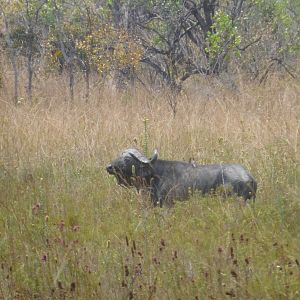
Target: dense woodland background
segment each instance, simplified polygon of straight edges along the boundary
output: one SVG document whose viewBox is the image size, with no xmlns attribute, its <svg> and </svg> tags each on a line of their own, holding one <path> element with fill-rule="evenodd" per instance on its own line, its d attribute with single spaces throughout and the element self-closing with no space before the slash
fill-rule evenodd
<svg viewBox="0 0 300 300">
<path fill-rule="evenodd" d="M 67 74 L 69 82 L 69 100 L 74 100 L 74 89 L 79 80 L 85 80 L 85 100 L 89 99 L 91 86 L 91 77 L 99 84 L 111 79 L 118 88 L 126 88 L 141 84 L 152 90 L 168 87 L 175 94 L 181 91 L 185 81 L 192 77 L 220 77 L 235 88 L 236 74 L 241 73 L 250 80 L 262 83 L 275 71 L 288 73 L 292 77 L 296 77 L 300 45 L 300 5 L 298 0 L 236 0 L 224 1 L 220 0 L 152 1 L 129 0 L 125 1 L 98 1 L 94 0 L 78 1 L 37 0 L 27 1 L 0 1 L 0 11 L 2 20 L 0 33 L 2 66 L 8 64 L 12 71 L 0 70 L 2 87 L 8 78 L 14 82 L 13 96 L 16 103 L 22 98 L 31 101 L 35 96 L 35 88 L 50 76 Z M 26 73 L 26 83 L 20 78 L 22 71 Z M 25 83 L 26 94 L 21 90 Z"/>
<path fill-rule="evenodd" d="M 299 26 L 300 4 L 298 0 L 277 0 L 113 1 L 0 1 L 1 28 L 0 32 L 0 299 L 256 299 L 300 299 L 300 131 Z M 193 160 L 200 164 L 235 162 L 242 163 L 258 181 L 257 200 L 246 204 L 235 198 L 224 199 L 216 195 L 194 196 L 169 208 L 152 207 L 147 195 L 137 195 L 135 191 L 122 188 L 106 173 L 105 166 L 123 150 L 135 146 L 149 156 L 156 147 L 162 159 Z"/>
</svg>

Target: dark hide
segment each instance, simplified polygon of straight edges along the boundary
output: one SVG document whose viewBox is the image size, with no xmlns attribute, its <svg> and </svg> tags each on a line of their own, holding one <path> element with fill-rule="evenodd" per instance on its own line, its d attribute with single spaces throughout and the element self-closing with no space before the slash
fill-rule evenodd
<svg viewBox="0 0 300 300">
<path fill-rule="evenodd" d="M 255 199 L 257 187 L 257 183 L 251 174 L 242 166 L 238 164 L 224 164 L 202 165 L 178 161 L 159 160 L 157 150 L 149 160 L 136 149 L 128 149 L 123 152 L 120 157 L 113 161 L 106 169 L 108 173 L 113 175 L 117 178 L 118 184 L 127 187 L 136 187 L 138 190 L 146 188 L 150 193 L 154 206 L 158 203 L 162 206 L 165 201 L 170 203 L 175 199 L 185 199 L 194 192 L 198 191 L 203 194 L 216 191 L 218 188 L 226 195 L 233 193 L 247 200 L 251 198 Z"/>
</svg>

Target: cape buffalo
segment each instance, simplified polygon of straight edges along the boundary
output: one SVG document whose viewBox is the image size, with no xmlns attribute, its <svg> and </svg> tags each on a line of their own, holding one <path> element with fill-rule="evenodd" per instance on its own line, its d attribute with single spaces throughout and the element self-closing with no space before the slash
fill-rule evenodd
<svg viewBox="0 0 300 300">
<path fill-rule="evenodd" d="M 115 176 L 119 185 L 127 187 L 134 187 L 140 190 L 146 188 L 149 192 L 154 205 L 158 203 L 162 206 L 164 202 L 170 203 L 175 199 L 184 199 L 197 190 L 203 194 L 215 191 L 219 189 L 228 194 L 232 192 L 242 197 L 246 200 L 251 198 L 255 199 L 257 187 L 257 183 L 253 177 L 244 167 L 239 164 L 222 164 L 200 165 L 186 162 L 165 160 L 158 159 L 158 152 L 155 150 L 151 158 L 146 158 L 142 153 L 135 149 L 126 149 L 119 157 L 106 167 L 108 173 Z"/>
</svg>

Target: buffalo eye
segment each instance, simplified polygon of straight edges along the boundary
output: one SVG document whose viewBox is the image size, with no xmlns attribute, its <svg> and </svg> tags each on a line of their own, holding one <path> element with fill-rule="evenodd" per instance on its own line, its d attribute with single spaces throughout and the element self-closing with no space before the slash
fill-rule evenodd
<svg viewBox="0 0 300 300">
<path fill-rule="evenodd" d="M 113 166 L 111 164 L 107 166 L 106 169 L 108 173 L 112 174 L 114 170 Z"/>
</svg>

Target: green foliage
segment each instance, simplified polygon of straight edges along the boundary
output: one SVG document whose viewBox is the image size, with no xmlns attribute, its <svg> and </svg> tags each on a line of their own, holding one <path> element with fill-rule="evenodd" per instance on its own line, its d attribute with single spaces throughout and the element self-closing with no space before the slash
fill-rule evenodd
<svg viewBox="0 0 300 300">
<path fill-rule="evenodd" d="M 11 36 L 13 43 L 13 47 L 18 50 L 19 50 L 22 55 L 26 56 L 29 47 L 31 48 L 34 54 L 39 54 L 39 49 L 40 51 L 39 44 L 40 40 L 38 36 L 32 31 L 30 32 L 25 28 L 21 26 L 17 26 L 19 27 L 16 27 L 11 35 Z"/>
<path fill-rule="evenodd" d="M 241 41 L 241 37 L 238 33 L 238 29 L 232 21 L 229 15 L 219 9 L 214 17 L 214 22 L 210 30 L 207 35 L 206 40 L 207 46 L 205 50 L 209 57 L 214 60 L 223 54 L 227 53 L 228 50 L 236 49 L 240 45 Z"/>
<path fill-rule="evenodd" d="M 41 44 L 43 43 L 43 39 L 42 32 L 44 23 L 39 14 L 42 9 L 44 4 L 39 1 L 25 1 L 15 0 L 5 4 L 5 0 L 0 2 L 0 12 L 2 12 L 5 17 L 9 31 L 10 31 L 10 37 L 12 44 L 11 46 L 17 50 L 25 57 L 30 53 L 30 55 L 40 55 L 41 49 Z"/>
<path fill-rule="evenodd" d="M 297 11 L 297 5 L 295 9 L 293 1 L 285 0 L 278 1 L 272 0 L 256 0 L 256 9 L 254 13 L 261 16 L 263 22 L 271 27 L 273 36 L 278 40 L 280 45 L 277 50 L 278 54 L 289 53 L 299 53 L 300 47 L 300 40 L 299 17 L 299 11 Z"/>
</svg>

